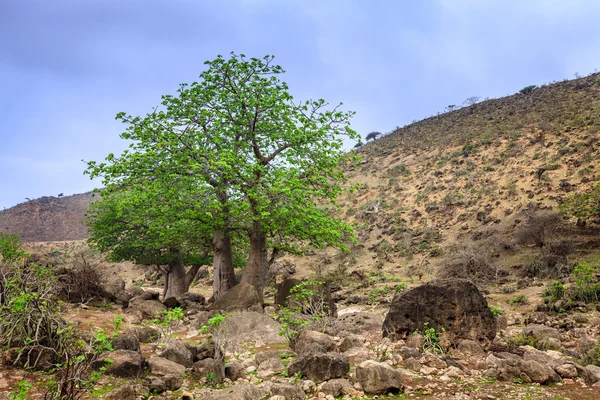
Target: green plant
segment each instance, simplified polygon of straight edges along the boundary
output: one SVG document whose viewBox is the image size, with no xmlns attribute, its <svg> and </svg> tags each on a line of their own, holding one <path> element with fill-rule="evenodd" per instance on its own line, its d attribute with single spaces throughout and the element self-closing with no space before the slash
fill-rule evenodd
<svg viewBox="0 0 600 400">
<path fill-rule="evenodd" d="M 214 358 L 217 360 L 224 360 L 225 348 L 228 338 L 228 332 L 226 318 L 231 317 L 230 313 L 221 314 L 219 313 L 208 319 L 208 325 L 201 326 L 200 333 L 206 334 L 210 333 L 213 342 L 215 346 L 215 353 Z"/>
<path fill-rule="evenodd" d="M 509 300 L 509 304 L 514 305 L 525 305 L 529 303 L 528 297 L 523 294 L 519 294 Z"/>
<path fill-rule="evenodd" d="M 441 326 L 438 331 L 433 327 L 429 327 L 427 322 L 425 322 L 423 331 L 416 329 L 414 333 L 417 334 L 421 334 L 423 337 L 423 344 L 422 351 L 430 351 L 434 353 L 443 354 L 444 351 L 441 345 L 440 335 L 444 333 L 445 329 Z"/>
<path fill-rule="evenodd" d="M 401 283 L 397 285 L 396 285 L 394 289 L 395 293 L 399 293 L 405 290 L 406 290 L 407 285 L 405 283 Z"/>
<path fill-rule="evenodd" d="M 574 268 L 573 275 L 575 278 L 575 285 L 571 290 L 570 296 L 573 300 L 582 301 L 587 303 L 598 302 L 600 298 L 600 283 L 598 283 L 595 276 L 597 269 L 597 267 L 581 260 Z"/>
<path fill-rule="evenodd" d="M 553 281 L 543 292 L 543 297 L 547 299 L 549 302 L 553 303 L 564 298 L 567 292 L 566 287 L 559 281 Z"/>
<path fill-rule="evenodd" d="M 216 379 L 216 374 L 213 372 L 211 372 L 207 374 L 205 378 L 207 383 L 207 384 L 212 385 L 214 384 Z"/>
<path fill-rule="evenodd" d="M 583 350 L 583 355 L 579 361 L 583 365 L 591 365 L 600 366 L 600 341 L 597 341 L 593 346 L 589 346 Z"/>
<path fill-rule="evenodd" d="M 496 319 L 498 316 L 503 314 L 503 310 L 499 307 L 495 306 L 489 306 L 489 308 L 492 314 Z"/>
<path fill-rule="evenodd" d="M 280 307 L 276 316 L 281 325 L 280 335 L 284 337 L 292 344 L 300 331 L 308 327 L 323 332 L 326 328 L 331 326 L 333 322 L 331 306 L 327 294 L 328 289 L 325 281 L 303 281 L 291 289 L 287 307 Z"/>
<path fill-rule="evenodd" d="M 528 94 L 532 93 L 536 88 L 537 90 L 537 85 L 530 85 L 523 88 L 519 91 L 519 93 L 524 94 Z"/>
<path fill-rule="evenodd" d="M 11 400 L 26 400 L 28 396 L 29 392 L 33 387 L 33 385 L 32 385 L 26 381 L 22 380 L 20 380 L 17 385 L 17 387 L 16 391 L 14 391 L 8 394 L 8 398 Z"/>
<path fill-rule="evenodd" d="M 179 325 L 181 325 L 184 315 L 182 308 L 176 307 L 171 310 L 164 310 L 166 311 L 157 312 L 158 318 L 153 319 L 149 322 L 153 324 L 160 330 L 162 341 L 167 341 L 171 340 L 174 333 Z"/>
<path fill-rule="evenodd" d="M 0 231 L 0 261 L 7 264 L 11 264 L 16 263 L 23 260 L 28 254 L 22 249 L 20 239 L 17 234 L 8 234 Z"/>
</svg>

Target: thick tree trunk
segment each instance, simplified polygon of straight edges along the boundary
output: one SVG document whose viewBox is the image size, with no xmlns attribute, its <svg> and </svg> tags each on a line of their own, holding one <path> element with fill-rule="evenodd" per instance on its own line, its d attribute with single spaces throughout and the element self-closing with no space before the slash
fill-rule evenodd
<svg viewBox="0 0 600 400">
<path fill-rule="evenodd" d="M 186 273 L 186 269 L 180 256 L 176 256 L 166 269 L 165 279 L 164 296 L 165 299 L 171 297 L 178 297 L 188 292 L 191 284 L 201 265 L 193 265 Z"/>
<path fill-rule="evenodd" d="M 220 231 L 216 231 L 213 237 L 213 264 L 214 268 L 213 289 L 213 300 L 217 299 L 228 290 L 236 284 L 236 279 L 233 264 L 233 257 L 230 236 Z"/>
<path fill-rule="evenodd" d="M 254 221 L 250 236 L 250 252 L 247 264 L 242 275 L 241 282 L 249 283 L 255 286 L 260 296 L 262 297 L 263 291 L 268 270 L 267 245 L 267 239 L 266 235 L 260 226 L 260 223 Z"/>
</svg>

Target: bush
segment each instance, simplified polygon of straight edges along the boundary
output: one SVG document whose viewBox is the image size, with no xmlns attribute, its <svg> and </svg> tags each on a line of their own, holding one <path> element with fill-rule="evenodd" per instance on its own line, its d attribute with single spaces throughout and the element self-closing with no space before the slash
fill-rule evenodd
<svg viewBox="0 0 600 400">
<path fill-rule="evenodd" d="M 491 284 L 496 281 L 498 269 L 492 264 L 486 251 L 475 246 L 470 246 L 460 247 L 448 250 L 447 253 L 454 255 L 441 263 L 435 275 L 441 279 L 453 279 L 457 278 L 470 280 L 478 286 L 486 286 Z"/>
<path fill-rule="evenodd" d="M 587 303 L 598 302 L 600 298 L 600 283 L 597 282 L 596 273 L 597 268 L 585 262 L 580 262 L 574 267 L 573 274 L 575 278 L 575 285 L 571 290 L 570 296 L 573 300 L 586 302 Z"/>
<path fill-rule="evenodd" d="M 556 236 L 558 229 L 562 223 L 562 217 L 557 213 L 537 213 L 533 212 L 527 216 L 526 220 L 518 229 L 515 235 L 517 243 L 523 245 L 534 245 L 538 247 L 544 247 L 550 239 Z"/>
<path fill-rule="evenodd" d="M 72 269 L 65 269 L 57 278 L 62 290 L 60 294 L 61 299 L 74 303 L 86 303 L 92 301 L 99 302 L 106 302 L 112 300 L 112 296 L 108 294 L 101 283 L 101 278 L 98 265 L 90 263 L 86 258 L 85 253 L 81 252 L 75 256 Z"/>
<path fill-rule="evenodd" d="M 564 203 L 560 205 L 560 209 L 563 214 L 569 217 L 575 217 L 581 221 L 600 219 L 600 185 L 598 185 L 589 191 L 584 193 L 575 193 L 566 199 Z"/>
<path fill-rule="evenodd" d="M 519 294 L 509 300 L 509 303 L 512 305 L 524 305 L 529 304 L 529 300 L 528 299 L 525 295 L 521 294 Z"/>
<path fill-rule="evenodd" d="M 553 303 L 564 298 L 567 292 L 566 287 L 559 281 L 555 281 L 546 288 L 543 293 L 543 297 L 547 299 L 549 302 Z"/>
<path fill-rule="evenodd" d="M 519 93 L 524 94 L 528 94 L 532 93 L 536 88 L 537 90 L 537 85 L 530 85 L 523 88 L 519 91 Z"/>
<path fill-rule="evenodd" d="M 21 248 L 21 243 L 18 235 L 16 234 L 9 235 L 9 234 L 0 232 L 0 261 L 6 264 L 12 264 L 16 263 L 26 257 L 27 253 Z"/>
<path fill-rule="evenodd" d="M 579 362 L 583 366 L 591 365 L 600 366 L 600 341 L 597 341 L 595 345 L 583 349 L 583 354 Z"/>
</svg>

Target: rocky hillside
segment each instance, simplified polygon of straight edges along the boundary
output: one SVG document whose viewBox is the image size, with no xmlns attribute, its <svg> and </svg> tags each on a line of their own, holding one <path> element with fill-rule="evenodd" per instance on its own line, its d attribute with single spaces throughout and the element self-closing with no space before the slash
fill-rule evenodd
<svg viewBox="0 0 600 400">
<path fill-rule="evenodd" d="M 18 233 L 23 241 L 28 242 L 59 241 L 83 239 L 87 237 L 87 228 L 84 223 L 85 213 L 92 199 L 92 192 L 58 198 L 47 196 L 25 202 L 0 212 L 0 231 L 7 233 Z"/>
<path fill-rule="evenodd" d="M 295 259 L 295 263 L 314 269 L 324 266 L 370 271 L 376 268 L 384 272 L 420 275 L 433 273 L 442 262 L 462 251 L 483 255 L 498 268 L 531 264 L 539 255 L 526 234 L 534 226 L 544 226 L 542 234 L 551 242 L 566 238 L 576 247 L 570 258 L 599 249 L 598 231 L 589 227 L 577 228 L 574 221 L 557 219 L 548 230 L 540 220 L 555 218 L 559 204 L 572 193 L 586 190 L 600 181 L 600 74 L 594 74 L 587 77 L 548 85 L 499 99 L 493 99 L 407 125 L 361 147 L 356 152 L 363 157 L 359 166 L 348 168 L 349 183 L 359 188 L 340 200 L 343 216 L 357 224 L 359 241 L 350 255 L 336 252 L 317 253 L 311 258 Z"/>
</svg>

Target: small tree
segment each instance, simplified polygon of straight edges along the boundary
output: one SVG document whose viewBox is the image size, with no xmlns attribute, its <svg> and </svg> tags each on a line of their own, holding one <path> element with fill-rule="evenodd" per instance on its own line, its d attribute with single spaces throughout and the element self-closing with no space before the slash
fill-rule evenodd
<svg viewBox="0 0 600 400">
<path fill-rule="evenodd" d="M 20 237 L 16 234 L 9 234 L 0 232 L 0 261 L 7 264 L 12 264 L 17 262 L 27 256 L 27 253 L 22 249 L 21 244 Z"/>
<path fill-rule="evenodd" d="M 371 140 L 375 140 L 382 135 L 380 132 L 374 131 L 366 135 L 365 139 L 368 141 Z"/>
</svg>

